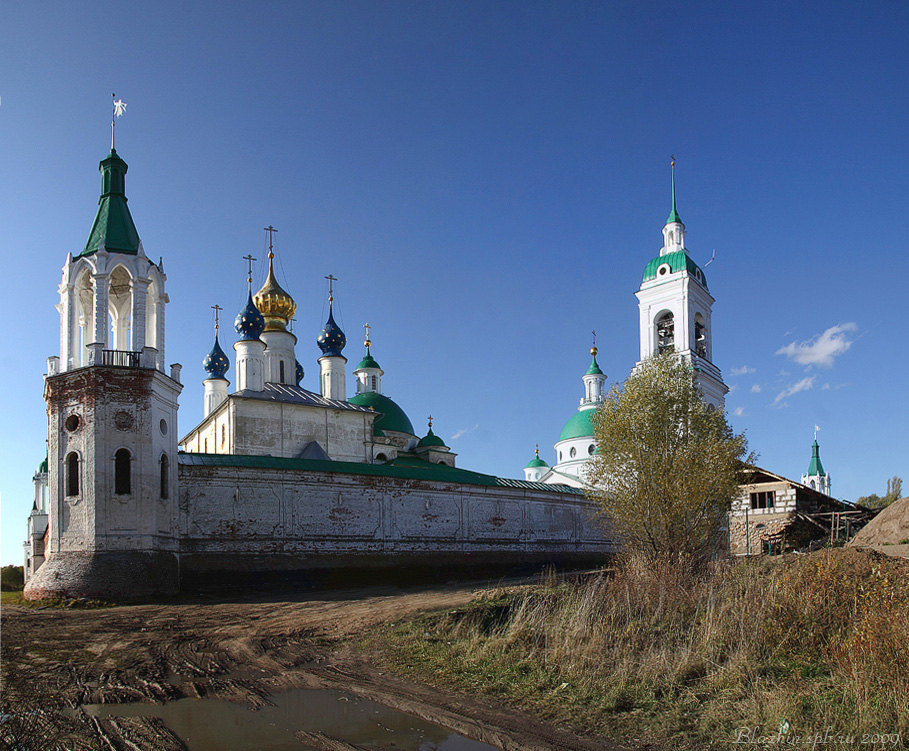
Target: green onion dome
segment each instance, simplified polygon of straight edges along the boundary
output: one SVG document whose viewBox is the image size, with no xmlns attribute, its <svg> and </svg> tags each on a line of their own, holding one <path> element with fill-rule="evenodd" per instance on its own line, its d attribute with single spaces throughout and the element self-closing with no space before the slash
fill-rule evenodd
<svg viewBox="0 0 909 751">
<path fill-rule="evenodd" d="M 392 431 L 411 435 L 415 435 L 413 426 L 406 414 L 394 401 L 385 395 L 374 392 L 364 392 L 349 398 L 349 403 L 373 409 L 381 415 L 374 421 L 374 435 L 380 435 L 379 431 Z"/>
<path fill-rule="evenodd" d="M 560 434 L 559 441 L 563 441 L 577 438 L 594 436 L 594 428 L 591 419 L 596 410 L 592 408 L 582 410 L 577 412 L 567 421 Z"/>
<path fill-rule="evenodd" d="M 417 446 L 421 448 L 430 447 L 445 447 L 445 443 L 441 438 L 434 434 L 430 426 L 426 436 L 420 439 Z"/>
</svg>

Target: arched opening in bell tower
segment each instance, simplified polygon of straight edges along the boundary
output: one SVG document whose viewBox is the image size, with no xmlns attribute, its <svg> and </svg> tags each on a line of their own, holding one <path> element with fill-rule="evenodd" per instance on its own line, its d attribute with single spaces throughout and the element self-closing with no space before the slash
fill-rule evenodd
<svg viewBox="0 0 909 751">
<path fill-rule="evenodd" d="M 666 311 L 658 315 L 655 323 L 656 329 L 656 350 L 657 354 L 662 354 L 674 350 L 674 338 L 675 332 L 674 321 L 674 317 L 671 311 Z"/>
</svg>

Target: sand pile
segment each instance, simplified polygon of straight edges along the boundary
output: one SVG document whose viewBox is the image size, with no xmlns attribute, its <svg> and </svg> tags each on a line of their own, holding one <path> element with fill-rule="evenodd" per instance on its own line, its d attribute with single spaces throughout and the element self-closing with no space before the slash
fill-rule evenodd
<svg viewBox="0 0 909 751">
<path fill-rule="evenodd" d="M 909 541 L 909 496 L 894 502 L 879 513 L 876 517 L 857 533 L 855 537 L 847 544 L 851 546 L 896 545 Z"/>
</svg>

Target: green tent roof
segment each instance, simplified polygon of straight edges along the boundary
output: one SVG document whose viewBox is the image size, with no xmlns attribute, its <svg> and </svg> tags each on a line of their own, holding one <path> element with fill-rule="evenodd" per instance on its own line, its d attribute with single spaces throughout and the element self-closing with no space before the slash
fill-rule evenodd
<svg viewBox="0 0 909 751">
<path fill-rule="evenodd" d="M 370 408 L 381 414 L 374 422 L 375 429 L 383 431 L 394 431 L 411 435 L 415 435 L 414 429 L 411 422 L 404 411 L 390 398 L 381 394 L 373 392 L 364 392 L 351 397 L 348 402 L 358 406 Z"/>
<path fill-rule="evenodd" d="M 596 410 L 593 408 L 587 408 L 579 411 L 567 421 L 560 434 L 559 441 L 588 436 L 593 437 L 594 433 L 594 429 L 591 419 Z"/>
<path fill-rule="evenodd" d="M 125 192 L 125 177 L 128 167 L 113 148 L 108 156 L 100 162 L 99 169 L 102 174 L 102 190 L 97 213 L 87 242 L 80 256 L 90 255 L 97 252 L 103 240 L 105 249 L 109 252 L 117 252 L 131 254 L 138 254 L 140 239 L 128 207 Z"/>
<path fill-rule="evenodd" d="M 671 253 L 653 258 L 646 266 L 643 275 L 644 282 L 657 278 L 657 272 L 660 266 L 664 264 L 668 264 L 670 268 L 670 273 L 678 272 L 686 269 L 690 275 L 701 282 L 704 287 L 707 288 L 706 277 L 703 272 L 685 251 L 676 251 Z"/>
<path fill-rule="evenodd" d="M 807 474 L 810 476 L 826 476 L 819 454 L 819 443 L 815 440 L 812 446 L 812 455 Z"/>
</svg>

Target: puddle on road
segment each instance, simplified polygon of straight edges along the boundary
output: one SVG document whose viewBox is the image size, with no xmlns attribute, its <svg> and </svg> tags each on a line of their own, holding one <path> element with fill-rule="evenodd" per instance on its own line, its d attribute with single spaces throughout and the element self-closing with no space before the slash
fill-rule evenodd
<svg viewBox="0 0 909 751">
<path fill-rule="evenodd" d="M 403 751 L 488 751 L 495 747 L 460 736 L 448 729 L 366 699 L 339 691 L 326 689 L 295 689 L 270 696 L 275 705 L 262 707 L 256 711 L 227 701 L 208 699 L 183 699 L 162 705 L 140 703 L 83 705 L 84 712 L 94 716 L 132 717 L 153 716 L 162 718 L 169 728 L 180 737 L 191 751 L 221 751 L 228 748 L 234 751 L 300 751 L 311 747 L 294 737 L 295 731 L 319 732 L 347 743 L 378 750 L 392 748 Z"/>
</svg>

